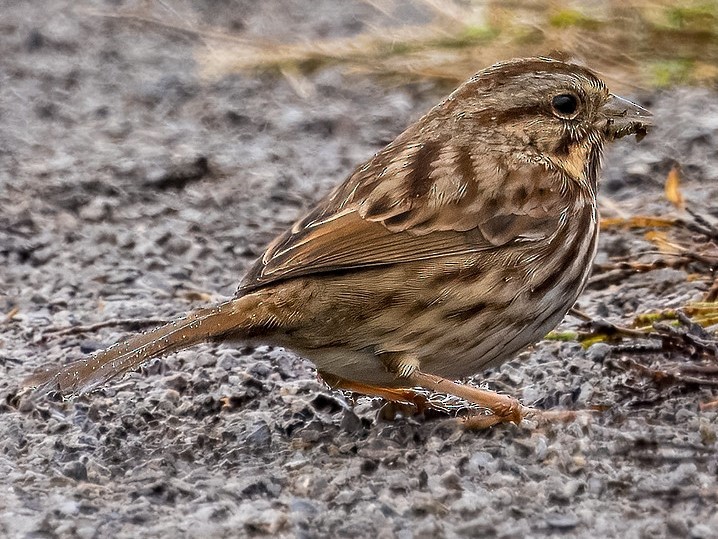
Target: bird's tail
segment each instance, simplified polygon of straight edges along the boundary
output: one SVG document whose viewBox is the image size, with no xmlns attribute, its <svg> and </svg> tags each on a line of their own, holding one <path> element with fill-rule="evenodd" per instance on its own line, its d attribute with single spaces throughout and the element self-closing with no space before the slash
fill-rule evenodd
<svg viewBox="0 0 718 539">
<path fill-rule="evenodd" d="M 206 341 L 234 337 L 250 336 L 261 301 L 254 294 L 233 299 L 215 306 L 199 309 L 182 318 L 150 331 L 137 335 L 81 360 L 62 366 L 50 366 L 39 370 L 24 381 L 24 386 L 44 392 L 57 391 L 65 395 L 76 395 L 88 392 L 102 385 L 153 358 Z"/>
</svg>

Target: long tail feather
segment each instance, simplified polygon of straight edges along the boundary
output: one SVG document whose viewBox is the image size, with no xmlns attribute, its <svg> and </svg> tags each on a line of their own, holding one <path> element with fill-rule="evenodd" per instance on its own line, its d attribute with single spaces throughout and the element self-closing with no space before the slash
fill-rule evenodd
<svg viewBox="0 0 718 539">
<path fill-rule="evenodd" d="M 251 308 L 256 302 L 252 296 L 244 296 L 218 305 L 197 310 L 180 319 L 145 333 L 137 335 L 81 360 L 60 367 L 46 367 L 32 375 L 24 381 L 24 386 L 33 388 L 43 393 L 57 391 L 65 395 L 76 395 L 88 392 L 158 356 L 189 347 L 202 342 L 230 335 L 239 337 L 249 329 Z"/>
</svg>

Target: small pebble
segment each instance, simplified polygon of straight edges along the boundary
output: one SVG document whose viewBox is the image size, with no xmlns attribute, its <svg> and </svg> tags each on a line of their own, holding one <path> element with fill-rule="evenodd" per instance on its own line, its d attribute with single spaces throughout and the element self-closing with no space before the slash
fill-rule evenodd
<svg viewBox="0 0 718 539">
<path fill-rule="evenodd" d="M 561 514 L 555 513 L 546 517 L 545 520 L 550 527 L 562 530 L 567 530 L 575 528 L 579 524 L 579 520 L 575 515 L 571 514 Z"/>
</svg>

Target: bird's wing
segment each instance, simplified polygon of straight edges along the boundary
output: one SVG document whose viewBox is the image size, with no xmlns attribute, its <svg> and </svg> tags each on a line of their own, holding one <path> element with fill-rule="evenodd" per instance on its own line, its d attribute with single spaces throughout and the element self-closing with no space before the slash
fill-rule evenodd
<svg viewBox="0 0 718 539">
<path fill-rule="evenodd" d="M 548 238 L 559 229 L 561 218 L 561 194 L 554 188 L 555 178 L 547 185 L 547 169 L 535 164 L 507 167 L 488 157 L 474 155 L 471 147 L 453 144 L 449 141 L 434 141 L 417 144 L 402 143 L 406 136 L 402 136 L 359 169 L 290 229 L 276 239 L 250 270 L 240 285 L 240 294 L 274 282 L 298 276 L 409 262 L 486 251 L 514 242 L 530 242 Z"/>
</svg>

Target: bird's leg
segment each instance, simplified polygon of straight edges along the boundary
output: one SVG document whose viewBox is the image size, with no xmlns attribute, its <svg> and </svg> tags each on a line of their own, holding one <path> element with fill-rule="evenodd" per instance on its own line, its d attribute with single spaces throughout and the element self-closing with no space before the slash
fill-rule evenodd
<svg viewBox="0 0 718 539">
<path fill-rule="evenodd" d="M 522 405 L 516 398 L 452 381 L 441 377 L 415 370 L 402 377 L 408 385 L 423 388 L 432 392 L 452 395 L 490 411 L 490 414 L 477 414 L 455 419 L 465 429 L 485 429 L 501 423 L 511 422 L 519 425 L 524 418 L 529 418 L 546 421 L 569 421 L 576 418 L 578 412 L 570 411 L 541 411 Z M 407 403 L 414 406 L 420 414 L 429 409 L 436 409 L 446 413 L 446 409 L 436 405 L 426 396 L 412 389 L 376 386 L 345 379 L 323 372 L 318 373 L 332 389 L 344 390 L 370 396 L 379 397 L 392 402 Z"/>
<path fill-rule="evenodd" d="M 420 414 L 428 408 L 432 407 L 430 401 L 423 395 L 413 390 L 405 388 L 395 388 L 376 386 L 348 380 L 320 371 L 319 374 L 322 378 L 332 389 L 336 389 L 348 391 L 370 396 L 379 397 L 389 401 L 412 404 Z"/>
<path fill-rule="evenodd" d="M 543 411 L 524 406 L 515 398 L 507 395 L 502 395 L 492 391 L 484 390 L 464 384 L 460 384 L 438 376 L 427 374 L 417 370 L 405 377 L 411 385 L 419 386 L 435 392 L 440 392 L 456 396 L 490 411 L 490 414 L 469 416 L 458 420 L 465 429 L 480 429 L 487 428 L 500 423 L 511 422 L 519 425 L 524 418 L 530 418 L 542 421 L 573 421 L 581 412 L 571 411 Z"/>
<path fill-rule="evenodd" d="M 522 405 L 518 400 L 512 397 L 466 385 L 457 383 L 447 379 L 415 370 L 406 377 L 409 384 L 422 387 L 431 391 L 453 395 L 491 411 L 491 414 L 471 416 L 460 420 L 466 428 L 486 428 L 502 422 L 512 422 L 518 424 L 526 417 L 536 411 Z"/>
</svg>

